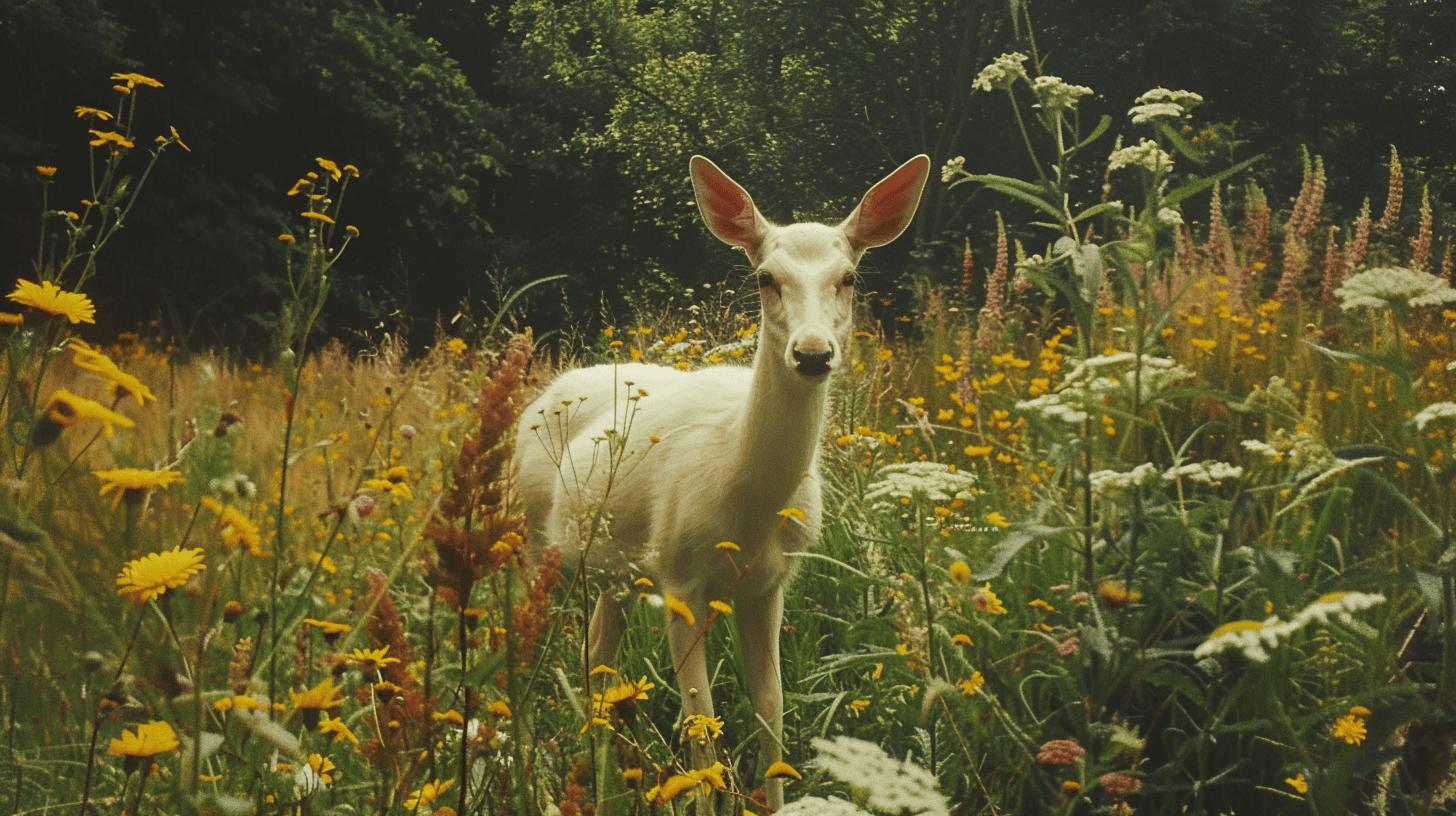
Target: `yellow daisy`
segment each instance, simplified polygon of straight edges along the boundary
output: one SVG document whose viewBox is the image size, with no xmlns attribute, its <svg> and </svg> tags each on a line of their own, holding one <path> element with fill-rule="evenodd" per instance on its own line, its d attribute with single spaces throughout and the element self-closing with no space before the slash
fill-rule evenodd
<svg viewBox="0 0 1456 816">
<path fill-rule="evenodd" d="M 335 742 L 347 741 L 356 746 L 360 743 L 358 738 L 341 718 L 331 718 L 325 714 L 321 719 L 317 730 L 322 734 L 332 735 Z"/>
<path fill-rule="evenodd" d="M 133 72 L 116 72 L 110 75 L 111 81 L 126 82 L 129 87 L 134 87 L 138 85 L 155 88 L 160 88 L 164 87 L 163 83 L 155 79 L 148 76 Z"/>
<path fill-rule="evenodd" d="M 294 710 L 302 711 L 326 711 L 337 707 L 344 702 L 339 688 L 335 686 L 331 677 L 327 677 L 321 682 L 312 688 L 299 692 L 290 689 L 289 693 Z"/>
<path fill-rule="evenodd" d="M 147 758 L 175 750 L 181 745 L 174 728 L 164 721 L 151 721 L 137 726 L 135 731 L 124 730 L 119 738 L 111 740 L 107 749 L 108 755 L 127 758 Z"/>
<path fill-rule="evenodd" d="M 99 493 L 103 495 L 113 491 L 113 510 L 125 498 L 129 504 L 139 504 L 149 490 L 167 487 L 182 480 L 182 474 L 172 470 L 155 470 L 132 468 L 122 468 L 113 470 L 95 471 L 91 474 L 104 481 Z"/>
<path fill-rule="evenodd" d="M 453 780 L 435 781 L 425 783 L 420 789 L 410 793 L 408 798 L 403 803 L 407 810 L 414 812 L 426 807 L 434 802 L 453 784 Z"/>
<path fill-rule="evenodd" d="M 140 604 L 144 604 L 162 595 L 169 589 L 183 586 L 194 575 L 204 570 L 203 551 L 196 548 L 186 549 L 176 546 L 169 550 L 150 554 L 127 563 L 117 577 L 118 594 Z"/>
<path fill-rule="evenodd" d="M 15 290 L 7 296 L 10 301 L 56 316 L 64 317 L 74 324 L 85 322 L 95 324 L 95 306 L 85 294 L 64 291 L 55 284 L 49 281 L 38 283 L 18 278 Z"/>
<path fill-rule="evenodd" d="M 217 523 L 224 544 L 231 548 L 241 545 L 254 557 L 263 557 L 261 533 L 257 525 L 241 512 L 211 497 L 203 497 L 201 504 L 219 517 Z"/>
<path fill-rule="evenodd" d="M 401 662 L 396 658 L 387 656 L 390 646 L 387 644 L 379 649 L 354 649 L 350 656 L 351 660 L 357 664 L 363 670 L 371 672 L 377 672 L 384 667 Z"/>
<path fill-rule="evenodd" d="M 123 393 L 131 395 L 139 405 L 144 405 L 147 400 L 156 400 L 154 393 L 136 377 L 123 371 L 103 352 L 76 338 L 72 338 L 68 344 L 74 353 L 73 362 L 79 368 L 99 375 L 110 383 L 119 395 Z"/>
</svg>

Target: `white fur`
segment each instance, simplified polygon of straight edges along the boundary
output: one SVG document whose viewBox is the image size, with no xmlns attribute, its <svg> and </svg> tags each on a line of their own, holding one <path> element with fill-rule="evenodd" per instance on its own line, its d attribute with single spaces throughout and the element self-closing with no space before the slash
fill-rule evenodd
<svg viewBox="0 0 1456 816">
<path fill-rule="evenodd" d="M 560 546 L 567 564 L 576 564 L 589 540 L 585 561 L 625 584 L 643 574 L 694 610 L 696 628 L 674 618 L 667 629 L 686 714 L 713 714 L 702 633 L 710 600 L 731 600 L 743 650 L 749 690 L 763 729 L 763 767 L 781 757 L 782 701 L 778 648 L 785 585 L 791 572 L 791 554 L 806 550 L 817 537 L 822 514 L 817 455 L 828 406 L 828 375 L 802 372 L 796 355 L 830 353 L 829 370 L 840 367 L 850 338 L 854 270 L 864 250 L 891 241 L 908 225 L 928 173 L 929 159 L 918 155 L 871 189 L 851 216 L 838 226 L 808 223 L 776 226 L 761 217 L 748 194 L 709 161 L 695 156 L 691 168 L 700 208 L 712 233 L 745 251 L 756 273 L 772 275 L 772 285 L 762 288 L 762 321 L 752 367 L 722 365 L 689 372 L 645 364 L 602 365 L 566 372 L 526 409 L 518 429 L 516 452 L 519 482 L 535 544 Z M 624 592 L 608 590 L 601 593 L 587 639 L 590 665 L 612 661 L 625 625 Z M 771 807 L 782 805 L 782 783 L 773 779 L 766 785 Z M 727 539 L 742 549 L 731 557 L 715 545 Z M 801 510 L 805 521 L 779 514 L 787 507 Z M 709 752 L 694 751 L 695 762 L 706 762 Z"/>
</svg>

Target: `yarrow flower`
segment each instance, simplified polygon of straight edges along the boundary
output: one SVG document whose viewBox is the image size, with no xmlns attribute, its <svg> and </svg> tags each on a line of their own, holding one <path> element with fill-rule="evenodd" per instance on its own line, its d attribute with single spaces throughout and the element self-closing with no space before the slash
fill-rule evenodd
<svg viewBox="0 0 1456 816">
<path fill-rule="evenodd" d="M 1066 83 L 1059 76 L 1041 75 L 1032 80 L 1033 90 L 1042 106 L 1052 110 L 1069 109 L 1075 107 L 1079 99 L 1094 93 L 1090 87 Z"/>
<path fill-rule="evenodd" d="M 811 763 L 837 780 L 848 785 L 860 800 L 873 811 L 908 816 L 949 816 L 949 805 L 944 795 L 938 791 L 935 776 L 909 760 L 895 760 L 876 744 L 846 736 L 840 736 L 833 739 L 814 739 L 813 744 L 818 754 Z M 817 814 L 834 812 L 827 810 L 813 811 Z"/>
<path fill-rule="evenodd" d="M 1333 592 L 1321 596 L 1286 621 L 1274 615 L 1262 621 L 1242 620 L 1226 623 L 1215 629 L 1204 642 L 1194 650 L 1194 656 L 1200 659 L 1227 651 L 1240 651 L 1252 662 L 1266 662 L 1269 657 L 1268 651 L 1312 623 L 1328 624 L 1330 617 L 1347 624 L 1353 622 L 1353 613 L 1371 608 L 1387 600 L 1383 595 L 1359 592 Z"/>
<path fill-rule="evenodd" d="M 194 575 L 205 569 L 202 549 L 193 548 L 184 550 L 179 545 L 165 551 L 153 553 L 126 563 L 116 579 L 119 595 L 139 604 L 144 604 L 163 595 L 170 589 L 183 586 Z"/>
<path fill-rule="evenodd" d="M 926 461 L 886 465 L 879 470 L 874 481 L 868 487 L 864 497 L 866 502 L 873 505 L 892 506 L 902 499 L 913 499 L 918 496 L 935 503 L 947 502 L 957 498 L 967 499 L 971 497 L 970 489 L 976 484 L 976 474 L 958 469 L 951 465 Z"/>
<path fill-rule="evenodd" d="M 1342 310 L 1347 311 L 1359 308 L 1369 308 L 1405 306 L 1410 307 L 1437 305 L 1456 301 L 1456 291 L 1443 279 L 1433 274 L 1400 267 L 1377 267 L 1356 274 L 1348 278 L 1335 292 Z"/>
<path fill-rule="evenodd" d="M 975 90 L 990 91 L 994 88 L 999 89 L 1009 89 L 1017 79 L 1025 79 L 1027 76 L 1024 65 L 1028 57 L 1018 52 L 1004 53 L 980 71 L 971 86 Z"/>
<path fill-rule="evenodd" d="M 1219 461 L 1210 460 L 1201 462 L 1179 465 L 1164 472 L 1163 477 L 1165 481 L 1176 481 L 1180 480 L 1213 485 L 1217 485 L 1224 481 L 1237 480 L 1243 475 L 1243 468 Z"/>
<path fill-rule="evenodd" d="M 777 816 L 871 816 L 868 812 L 850 802 L 837 797 L 830 797 L 826 798 L 811 796 L 787 804 L 777 812 Z"/>
<path fill-rule="evenodd" d="M 1147 484 L 1158 475 L 1158 468 L 1151 463 L 1143 463 L 1128 471 L 1101 470 L 1091 473 L 1088 478 L 1094 494 L 1102 498 L 1116 500 L 1128 495 L 1138 486 Z"/>
<path fill-rule="evenodd" d="M 942 166 L 940 178 L 942 183 L 948 183 L 954 179 L 956 175 L 964 171 L 964 165 L 966 160 L 963 155 L 958 155 L 950 159 Z"/>
<path fill-rule="evenodd" d="M 1136 145 L 1115 149 L 1109 156 L 1109 172 L 1130 167 L 1140 167 L 1152 173 L 1167 173 L 1173 169 L 1173 159 L 1168 153 L 1160 148 L 1156 142 L 1144 138 Z"/>
<path fill-rule="evenodd" d="M 1181 213 L 1176 209 L 1165 207 L 1158 210 L 1157 215 L 1157 219 L 1159 223 L 1167 226 L 1174 227 L 1183 225 L 1184 221 Z"/>
</svg>

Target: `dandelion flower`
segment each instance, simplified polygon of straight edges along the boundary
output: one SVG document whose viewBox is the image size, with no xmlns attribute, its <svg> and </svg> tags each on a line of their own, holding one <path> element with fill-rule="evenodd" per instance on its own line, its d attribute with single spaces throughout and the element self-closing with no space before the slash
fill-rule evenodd
<svg viewBox="0 0 1456 816">
<path fill-rule="evenodd" d="M 947 571 L 950 578 L 954 582 L 963 584 L 967 583 L 971 580 L 972 574 L 970 566 L 963 560 L 958 560 L 950 564 Z"/>
<path fill-rule="evenodd" d="M 88 144 L 93 147 L 112 146 L 113 150 L 130 149 L 135 147 L 134 142 L 121 133 L 114 131 L 100 131 L 93 129 L 88 131 L 93 137 Z"/>
<path fill-rule="evenodd" d="M 182 480 L 182 474 L 173 470 L 155 470 L 132 468 L 123 468 L 111 470 L 94 471 L 92 475 L 104 481 L 99 492 L 102 496 L 113 492 L 113 510 L 117 507 L 124 498 L 129 504 L 138 504 L 151 489 L 163 489 Z"/>
<path fill-rule="evenodd" d="M 101 351 L 76 338 L 72 338 L 67 344 L 73 353 L 73 362 L 77 367 L 101 376 L 113 387 L 118 395 L 125 394 L 132 396 L 139 405 L 145 405 L 145 401 L 157 399 L 152 391 L 136 377 L 121 370 L 113 360 Z"/>
<path fill-rule="evenodd" d="M 776 514 L 780 517 L 786 519 L 791 519 L 801 524 L 806 523 L 807 519 L 806 513 L 798 507 L 787 507 L 779 510 Z"/>
<path fill-rule="evenodd" d="M 1138 590 L 1129 588 L 1124 582 L 1118 579 L 1106 579 L 1099 583 L 1099 593 L 1105 603 L 1112 608 L 1120 608 L 1141 600 L 1143 594 Z"/>
<path fill-rule="evenodd" d="M 431 718 L 435 721 L 448 723 L 457 727 L 464 727 L 465 722 L 462 714 L 458 711 L 454 709 L 449 709 L 443 712 L 431 712 Z"/>
<path fill-rule="evenodd" d="M 446 349 L 452 354 L 457 356 L 461 355 L 466 351 L 468 347 L 465 341 L 460 338 L 450 338 L 446 344 Z"/>
<path fill-rule="evenodd" d="M 734 542 L 725 540 L 719 542 L 715 545 L 715 549 L 731 552 L 740 552 L 741 548 Z"/>
<path fill-rule="evenodd" d="M 503 700 L 493 700 L 487 707 L 487 712 L 497 717 L 504 719 L 508 719 L 512 717 L 512 711 L 508 703 Z"/>
<path fill-rule="evenodd" d="M 1364 719 L 1349 714 L 1345 714 L 1338 718 L 1332 726 L 1331 733 L 1333 738 L 1344 742 L 1349 745 L 1359 745 L 1367 738 L 1367 731 Z"/>
<path fill-rule="evenodd" d="M 680 618 L 687 626 L 692 627 L 696 625 L 696 618 L 690 607 L 682 600 L 670 594 L 665 594 L 664 601 L 669 619 Z"/>
<path fill-rule="evenodd" d="M 23 279 L 19 279 L 13 292 L 7 296 L 9 300 L 51 315 L 63 317 L 73 324 L 85 322 L 95 324 L 95 307 L 86 295 L 79 293 L 66 292 L 50 281 L 36 283 Z"/>
<path fill-rule="evenodd" d="M 339 181 L 342 176 L 342 172 L 338 164 L 333 161 L 323 157 L 316 157 L 315 161 L 321 169 L 322 169 L 335 181 Z"/>
<path fill-rule="evenodd" d="M 112 756 L 121 757 L 127 760 L 128 770 L 132 769 L 133 761 L 146 759 L 175 750 L 181 745 L 175 731 L 170 724 L 164 721 L 151 721 L 138 725 L 134 731 L 124 730 L 119 738 L 112 739 L 107 748 L 107 753 Z"/>
<path fill-rule="evenodd" d="M 202 549 L 193 548 L 184 550 L 179 545 L 169 550 L 150 554 L 126 563 L 116 579 L 118 595 L 125 597 L 137 604 L 144 604 L 162 595 L 170 589 L 183 586 L 194 575 L 205 569 Z"/>
<path fill-rule="evenodd" d="M 708 606 L 712 609 L 722 615 L 731 615 L 733 611 L 731 605 L 724 601 L 718 600 L 710 600 Z"/>
<path fill-rule="evenodd" d="M 454 780 L 434 780 L 425 784 L 419 789 L 411 792 L 402 805 L 408 810 L 414 812 L 426 807 L 434 802 L 452 785 Z"/>
</svg>

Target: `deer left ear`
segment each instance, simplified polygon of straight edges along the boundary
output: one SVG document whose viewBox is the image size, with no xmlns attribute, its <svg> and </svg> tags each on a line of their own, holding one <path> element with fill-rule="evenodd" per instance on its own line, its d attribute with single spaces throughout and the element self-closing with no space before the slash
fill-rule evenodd
<svg viewBox="0 0 1456 816">
<path fill-rule="evenodd" d="M 930 172 L 931 163 L 928 155 L 920 154 L 907 161 L 867 191 L 854 211 L 840 226 L 852 245 L 859 251 L 888 244 L 901 235 L 911 222 Z"/>
</svg>

